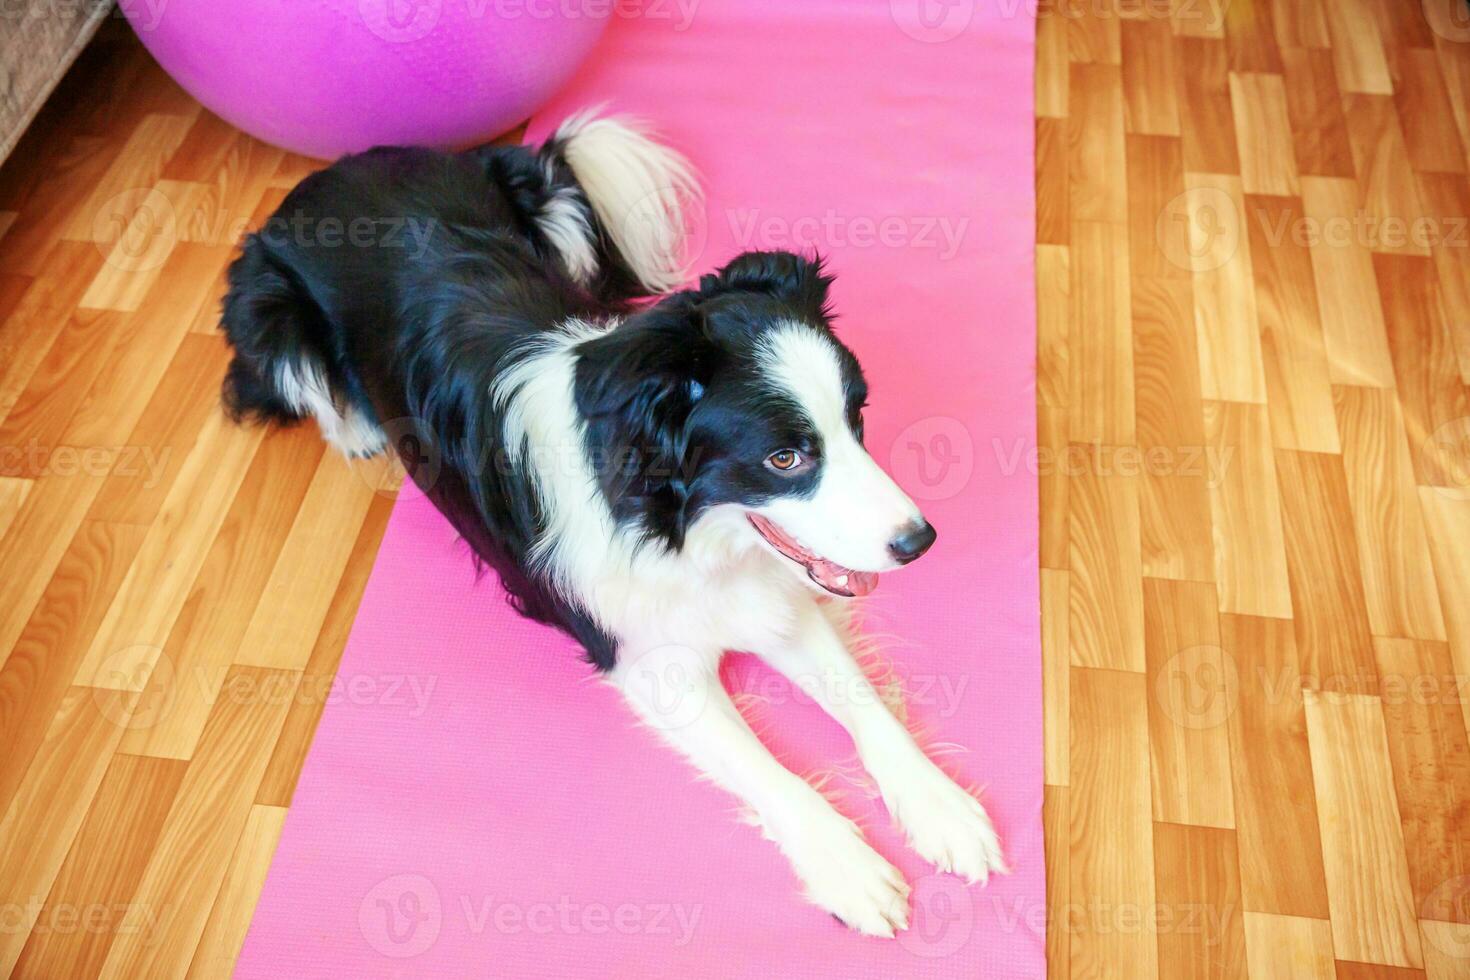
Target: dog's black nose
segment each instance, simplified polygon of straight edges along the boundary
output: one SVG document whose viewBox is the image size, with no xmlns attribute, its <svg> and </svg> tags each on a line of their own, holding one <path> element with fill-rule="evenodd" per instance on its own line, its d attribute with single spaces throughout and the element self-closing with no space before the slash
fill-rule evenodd
<svg viewBox="0 0 1470 980">
<path fill-rule="evenodd" d="M 932 525 L 921 519 L 907 527 L 889 543 L 889 552 L 901 564 L 905 564 L 918 558 L 930 548 L 936 539 L 937 533 Z"/>
</svg>

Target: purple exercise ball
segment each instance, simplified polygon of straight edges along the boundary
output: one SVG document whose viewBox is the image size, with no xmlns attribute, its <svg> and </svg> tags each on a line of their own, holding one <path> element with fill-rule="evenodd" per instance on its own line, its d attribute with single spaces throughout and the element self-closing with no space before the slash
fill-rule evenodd
<svg viewBox="0 0 1470 980">
<path fill-rule="evenodd" d="M 144 0 L 121 0 L 120 5 L 142 42 L 170 76 L 211 111 L 253 136 L 296 152 L 324 159 L 382 144 L 412 144 L 453 148 L 492 138 L 523 121 L 567 81 L 601 35 L 611 15 L 611 3 L 592 0 Z"/>
</svg>

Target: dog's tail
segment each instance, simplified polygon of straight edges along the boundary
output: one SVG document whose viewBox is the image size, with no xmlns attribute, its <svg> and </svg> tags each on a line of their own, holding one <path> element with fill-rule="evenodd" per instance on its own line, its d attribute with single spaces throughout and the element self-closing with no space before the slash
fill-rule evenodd
<svg viewBox="0 0 1470 980">
<path fill-rule="evenodd" d="M 701 192 L 691 164 L 680 153 L 654 140 L 647 128 L 635 120 L 619 117 L 599 117 L 595 108 L 568 117 L 538 152 L 551 185 L 535 216 L 536 224 L 558 253 L 571 276 L 586 285 L 632 279 L 637 286 L 615 292 L 655 294 L 671 291 L 686 281 L 690 264 L 688 226 L 701 204 Z"/>
</svg>

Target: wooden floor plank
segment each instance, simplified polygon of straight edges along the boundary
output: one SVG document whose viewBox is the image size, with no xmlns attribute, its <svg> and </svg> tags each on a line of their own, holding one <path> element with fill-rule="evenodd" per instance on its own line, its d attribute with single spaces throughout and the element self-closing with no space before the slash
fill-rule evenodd
<svg viewBox="0 0 1470 980">
<path fill-rule="evenodd" d="M 202 351 L 205 345 L 214 344 L 218 357 L 224 350 L 223 338 L 189 337 L 189 324 L 210 288 L 229 249 L 193 243 L 179 243 L 161 269 L 155 288 L 151 291 L 146 308 L 131 316 L 132 333 L 126 343 L 114 344 L 114 354 L 108 366 L 93 385 L 63 438 L 71 444 L 110 446 L 122 445 L 145 411 L 175 355 L 188 343 Z"/>
<path fill-rule="evenodd" d="M 1385 389 L 1341 387 L 1336 390 L 1336 408 L 1343 435 L 1343 459 L 1371 629 L 1378 636 L 1444 640 L 1446 634 L 1401 415 L 1394 393 Z"/>
<path fill-rule="evenodd" d="M 1350 179 L 1303 177 L 1303 204 L 1310 223 L 1308 230 L 1318 230 L 1309 243 L 1331 379 L 1334 383 L 1391 387 L 1395 385 L 1393 363 L 1389 353 L 1385 321 L 1371 251 L 1353 221 L 1359 210 L 1357 183 Z"/>
<path fill-rule="evenodd" d="M 1069 93 L 1069 147 L 1068 176 L 1070 189 L 1069 210 L 1073 221 L 1122 223 L 1126 221 L 1126 190 L 1108 175 L 1124 173 L 1124 104 L 1121 72 L 1116 64 L 1072 64 L 1070 68 Z"/>
<path fill-rule="evenodd" d="M 1045 502 L 1039 533 L 1040 566 L 1044 568 L 1067 569 L 1070 563 L 1068 466 L 1064 465 L 1070 451 L 1067 438 L 1068 418 L 1067 409 L 1038 404 L 1037 417 L 1038 450 L 1056 462 L 1038 469 L 1038 499 Z"/>
<path fill-rule="evenodd" d="M 1180 72 L 1177 84 L 1185 167 L 1187 171 L 1220 174 L 1238 174 L 1240 169 L 1229 86 L 1227 49 L 1222 41 L 1187 37 L 1178 39 L 1177 64 L 1189 66 L 1189 70 Z"/>
<path fill-rule="evenodd" d="M 117 936 L 100 973 L 101 977 L 180 976 L 187 971 L 251 812 L 252 800 L 282 724 L 297 678 L 293 673 L 240 667 L 233 669 L 230 682 L 240 685 L 236 695 L 220 699 L 185 776 L 133 897 L 134 908 L 158 908 L 167 904 L 176 910 L 147 942 L 141 931 L 126 931 Z"/>
<path fill-rule="evenodd" d="M 1228 718 L 1244 909 L 1324 920 L 1329 914 L 1302 694 L 1302 675 L 1291 621 L 1224 614 L 1221 618 L 1221 643 L 1228 672 L 1232 672 L 1238 698 Z"/>
<path fill-rule="evenodd" d="M 1187 980 L 1245 980 L 1247 973 L 1245 934 L 1241 910 L 1235 833 L 1229 830 L 1156 822 L 1153 829 L 1156 877 L 1156 898 L 1162 908 L 1187 913 L 1189 920 L 1185 925 L 1182 913 L 1168 928 L 1161 924 L 1158 934 L 1159 976 Z"/>
<path fill-rule="evenodd" d="M 1281 75 L 1246 70 L 1231 72 L 1229 81 L 1241 167 L 1242 185 L 1247 194 L 1293 196 L 1300 193 L 1297 165 L 1294 154 L 1285 84 Z"/>
<path fill-rule="evenodd" d="M 1070 60 L 1074 63 L 1089 63 L 1118 65 L 1121 58 L 1120 19 L 1110 5 L 1093 3 L 1082 0 L 1061 0 L 1059 5 L 1063 10 L 1068 29 L 1068 47 Z"/>
<path fill-rule="evenodd" d="M 1071 686 L 1071 776 L 1068 796 L 1070 808 L 1069 907 L 1104 910 L 1102 922 L 1085 922 L 1070 934 L 1070 973 L 1077 977 L 1118 975 L 1141 980 L 1156 980 L 1161 976 L 1155 936 L 1150 930 L 1125 928 L 1111 919 L 1121 910 L 1154 908 L 1156 900 L 1149 777 L 1149 753 L 1146 717 L 1147 679 L 1139 673 L 1073 667 Z"/>
<path fill-rule="evenodd" d="M 1227 4 L 1224 9 L 1224 30 L 1231 71 L 1243 73 L 1280 73 L 1281 61 L 1271 11 L 1282 0 L 1253 0 L 1249 2 Z"/>
<path fill-rule="evenodd" d="M 1292 609 L 1280 499 L 1267 410 L 1262 406 L 1213 401 L 1205 403 L 1205 431 L 1223 477 L 1209 488 L 1215 540 L 1216 580 L 1221 611 L 1289 619 Z"/>
<path fill-rule="evenodd" d="M 1246 911 L 1244 917 L 1250 980 L 1336 980 L 1331 924 L 1328 920 Z"/>
<path fill-rule="evenodd" d="M 205 420 L 219 411 L 219 391 L 228 359 L 217 340 L 184 338 L 140 416 L 130 436 L 126 454 L 120 451 L 88 513 L 91 519 L 148 526 L 153 523 L 193 447 L 205 429 Z"/>
<path fill-rule="evenodd" d="M 288 806 L 307 755 L 312 737 L 334 687 L 338 667 L 392 509 L 392 497 L 384 495 L 374 499 L 357 537 L 352 553 L 305 666 L 297 695 L 290 707 L 273 755 L 262 780 L 255 802 L 266 805 Z M 1067 602 L 1065 593 L 1059 601 Z"/>
<path fill-rule="evenodd" d="M 1373 0 L 1341 0 L 1322 4 L 1330 33 L 1339 86 L 1344 93 L 1372 93 L 1391 95 L 1393 90 L 1381 36 L 1372 6 Z"/>
<path fill-rule="evenodd" d="M 1449 493 L 1439 489 L 1420 487 L 1419 494 L 1448 637 L 1457 675 L 1470 678 L 1470 551 L 1463 543 L 1470 540 L 1470 493 L 1461 494 Z M 1470 729 L 1470 697 L 1464 697 L 1462 707 L 1467 729 Z"/>
<path fill-rule="evenodd" d="M 61 445 L 64 433 L 91 386 L 104 369 L 115 338 L 127 330 L 127 316 L 121 313 L 78 309 L 66 318 L 66 324 L 31 376 L 0 424 L 0 444 L 24 451 L 33 448 L 54 450 Z M 32 478 L 38 474 L 24 468 L 14 475 Z"/>
<path fill-rule="evenodd" d="M 1333 408 L 1329 367 L 1309 249 L 1293 235 L 1293 225 L 1306 217 L 1299 199 L 1250 196 L 1246 200 L 1256 301 L 1273 442 L 1278 447 L 1334 453 L 1341 450 Z"/>
<path fill-rule="evenodd" d="M 1466 151 L 1458 130 L 1445 124 L 1454 114 L 1444 76 L 1434 48 L 1393 47 L 1388 50 L 1397 113 L 1404 130 L 1408 159 L 1415 173 L 1466 173 Z"/>
<path fill-rule="evenodd" d="M 46 899 L 41 918 L 66 916 L 69 911 L 102 910 L 103 916 L 95 927 L 33 931 L 16 966 L 15 977 L 90 977 L 98 975 L 149 859 L 185 771 L 185 764 L 172 760 L 148 759 L 118 753 L 113 757 L 86 817 Z M 166 907 L 143 910 L 136 917 L 137 924 L 149 931 L 172 910 Z"/>
<path fill-rule="evenodd" d="M 1360 195 L 1359 205 L 1365 219 L 1361 225 L 1370 248 L 1378 252 L 1411 255 L 1429 255 L 1429 247 L 1420 223 L 1423 215 L 1400 121 L 1392 97 L 1352 93 L 1344 96 L 1344 109 L 1350 145 L 1353 151 Z"/>
<path fill-rule="evenodd" d="M 1359 556 L 1341 457 L 1281 450 L 1276 453 L 1298 653 L 1308 687 L 1337 692 L 1377 693 L 1377 680 Z"/>
<path fill-rule="evenodd" d="M 1070 660 L 1069 645 L 1069 589 L 1068 572 L 1042 568 L 1041 579 L 1044 745 L 1043 749 L 1044 781 L 1047 785 L 1067 785 L 1070 771 L 1069 740 L 1068 736 Z"/>
<path fill-rule="evenodd" d="M 1465 448 L 1470 430 L 1470 390 L 1460 384 L 1456 357 L 1434 266 L 1430 261 L 1407 256 L 1374 256 L 1374 264 L 1381 295 L 1399 397 L 1417 483 L 1459 490 L 1470 488 L 1470 454 Z"/>
<path fill-rule="evenodd" d="M 1435 262 L 1444 310 L 1458 364 L 1461 381 L 1470 384 L 1470 181 L 1454 174 L 1419 174 L 1418 180 L 1419 193 L 1429 214 L 1436 222 L 1431 243 L 1431 254 Z"/>
<path fill-rule="evenodd" d="M 1462 7 L 1454 0 L 1425 0 L 1424 7 L 1425 11 L 1436 11 L 1436 19 L 1440 21 L 1440 27 L 1435 31 L 1434 46 L 1444 80 L 1453 117 L 1463 145 L 1470 151 L 1470 57 L 1466 56 L 1464 41 L 1469 38 Z"/>
<path fill-rule="evenodd" d="M 1047 980 L 1063 980 L 1070 976 L 1071 958 L 1071 936 L 1074 930 L 1070 897 L 1070 880 L 1069 791 L 1067 786 L 1044 785 L 1043 808 L 1043 829 L 1046 871 L 1046 897 L 1048 914 L 1046 936 Z"/>
<path fill-rule="evenodd" d="M 1210 490 L 1224 480 L 1230 461 L 1221 458 L 1205 438 L 1190 284 L 1187 280 L 1135 278 L 1132 286 L 1136 432 L 1142 463 L 1139 490 L 1142 571 L 1147 576 L 1198 581 L 1213 581 L 1215 576 Z"/>
<path fill-rule="evenodd" d="M 32 281 L 0 327 L 0 418 L 7 416 L 46 357 L 57 337 L 61 335 L 85 288 L 102 264 L 102 255 L 90 243 L 58 242 L 47 255 L 45 273 Z"/>
<path fill-rule="evenodd" d="M 1069 69 L 1067 21 L 1059 4 L 1040 7 L 1037 13 L 1037 35 L 1035 61 L 1035 109 L 1037 117 L 1065 119 L 1068 113 Z M 284 186 L 293 186 L 296 182 L 292 174 Z M 272 182 L 280 185 L 280 176 L 274 176 Z M 290 154 L 283 163 L 292 159 Z"/>
<path fill-rule="evenodd" d="M 1168 278 L 1189 279 L 1191 272 L 1189 211 L 1184 176 L 1181 141 L 1177 137 L 1129 134 L 1126 141 L 1130 273 L 1135 278 Z"/>
<path fill-rule="evenodd" d="M 235 663 L 302 671 L 325 618 L 361 526 L 376 493 L 366 477 L 369 464 L 353 462 L 334 452 L 324 454 L 299 508 L 235 655 Z"/>
<path fill-rule="evenodd" d="M 1068 394 L 1070 404 L 1069 438 L 1074 442 L 1124 446 L 1134 443 L 1134 415 L 1130 279 L 1127 233 L 1122 225 L 1080 221 L 1073 223 L 1069 250 L 1072 323 L 1086 322 L 1089 329 L 1073 331 L 1068 337 L 1068 356 L 1071 367 Z"/>
<path fill-rule="evenodd" d="M 1069 648 L 1073 665 L 1103 667 L 1142 672 L 1145 668 L 1138 496 L 1137 477 L 1118 472 L 1108 448 L 1073 445 L 1070 457 L 1078 461 L 1068 480 L 1070 601 Z"/>
<path fill-rule="evenodd" d="M 1038 245 L 1036 258 L 1038 291 L 1037 319 L 1037 399 L 1039 405 L 1059 409 L 1064 422 L 1069 399 L 1070 371 L 1068 340 L 1071 311 L 1069 302 L 1070 288 L 1070 252 L 1065 246 Z"/>
<path fill-rule="evenodd" d="M 133 219 L 133 212 L 142 202 L 148 189 L 161 177 L 164 165 L 181 143 L 193 123 L 193 116 L 160 113 L 148 114 L 131 133 L 107 170 L 92 187 L 85 200 L 76 208 L 65 225 L 62 237 L 71 241 L 109 244 L 116 240 Z"/>
<path fill-rule="evenodd" d="M 1169 22 L 1161 18 L 1146 17 L 1121 21 L 1121 53 L 1126 133 L 1178 136 L 1181 131 L 1175 81 L 1178 72 L 1174 62 L 1175 43 Z"/>
<path fill-rule="evenodd" d="M 1356 172 L 1330 51 L 1299 48 L 1287 48 L 1282 51 L 1284 83 L 1295 157 L 1300 174 L 1352 178 Z M 1273 9 L 1298 8 L 1298 3 L 1277 3 Z"/>
<path fill-rule="evenodd" d="M 259 442 L 260 432 L 231 425 L 220 415 L 211 416 L 191 452 L 96 633 L 78 670 L 78 678 L 89 684 L 141 690 L 161 652 L 206 553 L 205 549 L 218 531 Z"/>
<path fill-rule="evenodd" d="M 1425 980 L 1425 972 L 1421 969 L 1409 968 L 1357 962 L 1338 959 L 1336 963 L 1336 980 Z"/>
<path fill-rule="evenodd" d="M 1070 236 L 1070 201 L 1068 133 L 1068 124 L 1065 119 L 1037 118 L 1035 130 L 1035 151 L 1038 162 L 1036 184 L 1037 240 L 1040 245 L 1066 246 Z"/>
<path fill-rule="evenodd" d="M 35 481 L 27 479 L 4 477 L 0 477 L 0 541 L 4 538 L 15 518 L 20 511 Z"/>
<path fill-rule="evenodd" d="M 301 507 L 314 472 L 304 466 L 323 457 L 323 444 L 311 424 L 265 436 L 213 541 L 162 649 L 171 669 L 149 673 L 143 701 L 168 705 L 149 725 L 134 727 L 123 741 L 124 752 L 187 759 L 193 755 L 234 657 Z"/>
<path fill-rule="evenodd" d="M 1381 707 L 1376 697 L 1347 694 L 1325 694 L 1308 690 L 1304 695 L 1336 956 L 1342 959 L 1393 966 L 1422 967 L 1422 956 L 1403 836 L 1400 828 L 1390 760 Z"/>
<path fill-rule="evenodd" d="M 9 975 L 20 957 L 28 937 L 103 780 L 131 708 L 124 693 L 73 686 L 61 702 L 43 740 L 6 812 L 0 818 L 0 903 L 7 911 L 6 929 L 0 930 L 0 972 Z M 23 832 L 30 827 L 44 827 L 44 833 Z"/>
<path fill-rule="evenodd" d="M 1470 823 L 1463 816 L 1470 812 L 1470 746 L 1461 709 L 1467 678 L 1458 674 L 1446 643 L 1378 638 L 1374 641 L 1382 684 L 1383 713 L 1417 916 L 1427 919 L 1470 922 L 1470 909 L 1464 908 L 1462 892 L 1448 883 L 1470 881 Z"/>
<path fill-rule="evenodd" d="M 230 974 L 240 952 L 286 818 L 286 808 L 257 805 L 251 807 L 250 814 L 215 900 L 187 974 L 205 980 Z"/>
<path fill-rule="evenodd" d="M 85 521 L 61 558 L 39 601 L 0 671 L 0 741 L 7 749 L 0 757 L 0 812 L 7 806 L 18 789 L 75 676 L 81 656 L 107 610 L 144 537 L 144 528 Z"/>
<path fill-rule="evenodd" d="M 88 473 L 57 472 L 54 468 L 35 483 L 13 520 L 6 536 L 0 543 L 0 568 L 5 568 L 9 577 L 6 601 L 0 608 L 0 651 L 10 651 L 30 618 L 102 484 L 102 478 Z"/>
<path fill-rule="evenodd" d="M 1275 36 L 1284 56 L 1288 49 L 1313 49 L 1328 50 L 1332 44 L 1324 13 L 1322 0 L 1298 0 L 1290 3 L 1276 2 L 1271 4 Z"/>
<path fill-rule="evenodd" d="M 1186 173 L 1194 300 L 1202 392 L 1204 398 L 1265 404 L 1266 391 L 1255 297 L 1250 240 L 1245 228 L 1245 203 L 1240 179 L 1230 175 Z"/>
<path fill-rule="evenodd" d="M 1146 579 L 1144 585 L 1145 647 L 1150 688 L 1149 717 L 1153 811 L 1155 821 L 1233 829 L 1235 817 L 1227 720 L 1238 695 L 1238 678 L 1232 685 L 1220 643 L 1218 602 L 1213 584 Z"/>
</svg>

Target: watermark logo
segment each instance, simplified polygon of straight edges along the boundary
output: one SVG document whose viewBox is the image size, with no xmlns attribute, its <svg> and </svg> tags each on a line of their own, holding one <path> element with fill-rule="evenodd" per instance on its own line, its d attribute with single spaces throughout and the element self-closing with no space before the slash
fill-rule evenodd
<svg viewBox="0 0 1470 980">
<path fill-rule="evenodd" d="M 1421 4 L 1423 15 L 1431 30 L 1440 37 L 1453 43 L 1463 43 L 1470 42 L 1470 8 L 1453 0 L 1421 0 Z"/>
<path fill-rule="evenodd" d="M 704 254 L 709 239 L 709 219 L 705 200 L 694 187 L 679 184 L 656 188 L 632 202 L 618 219 L 620 240 L 648 243 L 657 254 L 677 256 L 689 267 L 697 267 Z"/>
<path fill-rule="evenodd" d="M 396 499 L 408 487 L 410 493 L 426 494 L 434 489 L 442 473 L 444 463 L 443 456 L 426 421 L 411 416 L 387 420 L 380 427 L 388 450 L 379 464 L 354 467 L 354 472 L 377 494 Z"/>
<path fill-rule="evenodd" d="M 1221 188 L 1201 187 L 1188 190 L 1170 200 L 1159 214 L 1155 224 L 1155 239 L 1166 259 L 1181 268 L 1197 272 L 1212 271 L 1226 265 L 1235 255 L 1239 247 L 1242 231 L 1241 215 L 1232 196 Z"/>
<path fill-rule="evenodd" d="M 373 34 L 390 43 L 406 43 L 421 39 L 431 32 L 438 23 L 442 12 L 442 0 L 358 0 L 358 9 L 364 23 Z"/>
<path fill-rule="evenodd" d="M 179 237 L 178 218 L 172 202 L 159 190 L 151 188 L 129 188 L 112 196 L 93 215 L 92 239 L 103 252 L 107 265 L 124 272 L 141 272 L 153 270 L 162 265 Z"/>
<path fill-rule="evenodd" d="M 614 677 L 628 699 L 637 706 L 641 719 L 651 727 L 665 731 L 683 728 L 698 719 L 707 706 L 711 681 L 697 672 L 695 652 L 681 645 L 669 644 L 630 653 L 619 652 L 620 666 Z"/>
<path fill-rule="evenodd" d="M 160 647 L 149 644 L 137 644 L 116 650 L 99 664 L 90 682 L 94 704 L 102 715 L 115 726 L 131 731 L 151 729 L 168 717 L 176 701 L 177 689 L 173 662 Z"/>
<path fill-rule="evenodd" d="M 1199 730 L 1217 727 L 1227 721 L 1238 703 L 1240 685 L 1238 671 L 1232 657 L 1218 646 L 1201 645 L 1180 650 L 1164 664 L 1154 681 L 1154 694 L 1165 715 L 1180 727 Z"/>
<path fill-rule="evenodd" d="M 896 26 L 910 38 L 925 43 L 941 43 L 957 37 L 969 27 L 975 12 L 975 0 L 890 0 L 890 15 Z"/>
<path fill-rule="evenodd" d="M 1434 485 L 1435 492 L 1455 500 L 1470 499 L 1470 417 L 1460 417 L 1441 424 L 1424 440 L 1422 452 L 1431 461 L 1436 463 L 1442 479 Z"/>
<path fill-rule="evenodd" d="M 1456 960 L 1470 960 L 1470 919 L 1470 875 L 1463 875 L 1445 880 L 1427 895 L 1421 907 L 1420 917 L 1427 925 L 1434 924 L 1439 928 L 1425 928 L 1424 934 L 1430 943 L 1447 956 Z"/>
<path fill-rule="evenodd" d="M 119 0 L 118 6 L 135 31 L 141 34 L 153 31 L 159 26 L 168 0 Z M 90 10 L 110 5 L 104 0 L 82 0 L 82 5 Z"/>
<path fill-rule="evenodd" d="M 957 217 L 889 214 L 880 216 L 844 213 L 831 208 L 819 214 L 798 215 L 764 214 L 759 208 L 728 209 L 726 216 L 733 241 L 742 249 L 813 251 L 847 248 L 919 249 L 934 252 L 940 261 L 948 261 L 960 252 L 970 223 L 969 217 Z"/>
<path fill-rule="evenodd" d="M 361 933 L 369 945 L 383 956 L 399 959 L 415 957 L 430 949 L 438 939 L 442 925 L 443 916 L 439 891 L 429 879 L 420 874 L 399 874 L 381 881 L 364 896 L 359 908 L 358 921 Z"/>
<path fill-rule="evenodd" d="M 897 941 L 908 952 L 923 958 L 940 958 L 952 955 L 964 947 L 973 933 L 975 922 L 975 908 L 969 889 L 964 881 L 952 875 L 931 874 L 914 881 L 911 893 L 910 928 L 897 933 Z"/>
<path fill-rule="evenodd" d="M 899 433 L 891 445 L 889 455 L 889 469 L 901 485 L 915 498 L 930 501 L 949 499 L 960 493 L 968 484 L 975 466 L 975 451 L 970 432 L 958 419 L 944 416 L 931 416 L 914 422 Z"/>
</svg>

